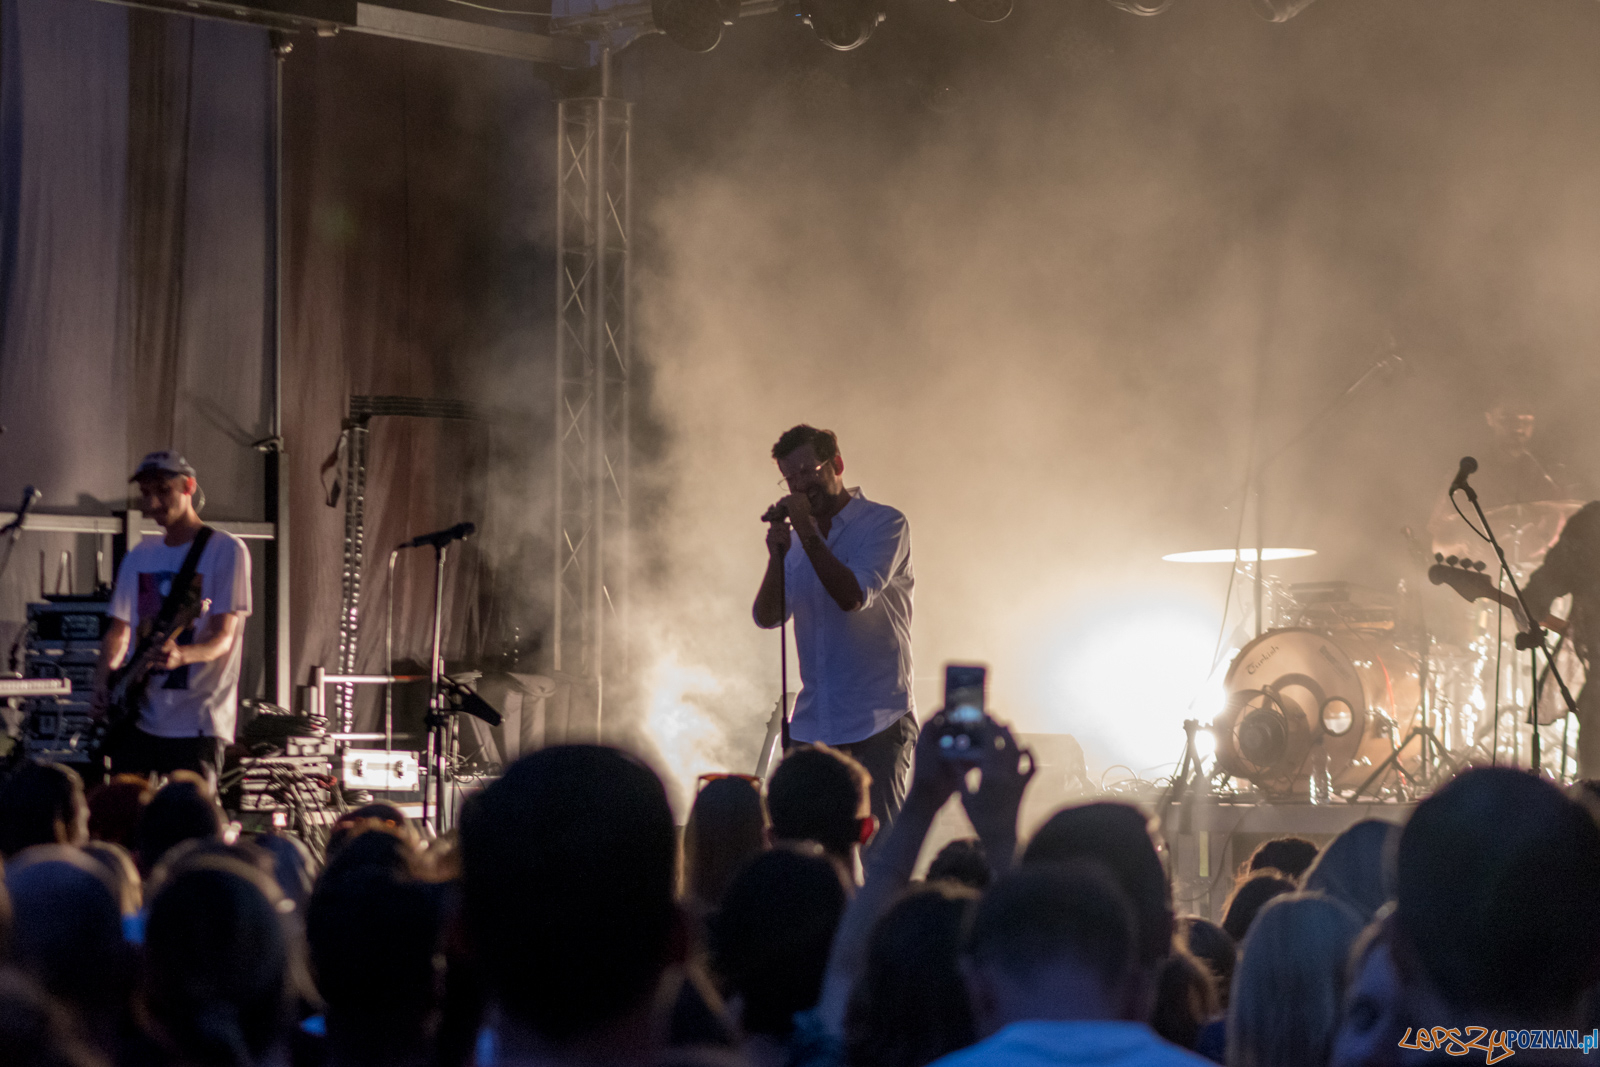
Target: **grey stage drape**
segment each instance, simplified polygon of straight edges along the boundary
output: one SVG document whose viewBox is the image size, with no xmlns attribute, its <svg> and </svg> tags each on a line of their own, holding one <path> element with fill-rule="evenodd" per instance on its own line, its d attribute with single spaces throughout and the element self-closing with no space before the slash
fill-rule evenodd
<svg viewBox="0 0 1600 1067">
<path fill-rule="evenodd" d="M 452 563 L 446 633 L 449 658 L 475 660 L 493 643 L 489 620 L 537 629 L 548 557 L 538 481 L 521 474 L 549 437 L 546 395 L 508 391 L 504 384 L 547 381 L 550 93 L 530 66 L 417 45 L 344 35 L 331 40 L 296 37 L 285 75 L 284 420 L 292 499 L 292 649 L 295 680 L 303 683 L 312 664 L 336 665 L 343 533 L 342 509 L 325 507 L 318 466 L 337 440 L 351 393 L 463 399 L 498 408 L 510 430 L 399 419 L 373 422 L 360 670 L 381 670 L 386 551 L 407 536 L 471 519 L 484 533 Z M 210 519 L 261 520 L 263 457 L 252 445 L 270 433 L 268 153 L 272 56 L 265 30 L 81 0 L 0 0 L 0 425 L 0 509 L 30 482 L 45 491 L 42 509 L 101 515 L 126 505 L 126 473 L 145 450 L 175 446 L 199 467 Z M 95 539 L 27 534 L 0 589 L 0 640 L 6 643 L 40 586 L 38 551 L 47 552 L 51 585 L 62 548 L 76 552 L 76 588 L 93 584 Z M 395 597 L 398 656 L 418 656 L 426 649 L 430 576 L 421 553 L 404 564 Z M 244 692 L 260 691 L 260 624 L 250 627 Z M 496 601 L 488 565 L 509 559 L 513 593 Z M 519 498 L 491 507 L 490 479 L 515 486 Z"/>
</svg>

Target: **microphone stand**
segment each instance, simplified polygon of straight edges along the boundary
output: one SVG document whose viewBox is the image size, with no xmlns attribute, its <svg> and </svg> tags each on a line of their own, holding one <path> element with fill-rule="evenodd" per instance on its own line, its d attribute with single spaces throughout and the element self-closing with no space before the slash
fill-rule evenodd
<svg viewBox="0 0 1600 1067">
<path fill-rule="evenodd" d="M 1502 572 L 1508 581 L 1528 623 L 1529 629 L 1526 633 L 1519 633 L 1515 639 L 1516 648 L 1529 650 L 1534 688 L 1529 715 L 1531 727 L 1531 768 L 1535 774 L 1542 774 L 1542 758 L 1537 709 L 1539 676 L 1538 667 L 1538 652 L 1544 653 L 1549 675 L 1554 678 L 1571 715 L 1578 716 L 1577 704 L 1555 662 L 1554 656 L 1546 643 L 1546 629 L 1535 619 L 1525 595 L 1510 566 L 1505 553 L 1489 523 L 1475 491 L 1464 477 L 1459 477 L 1459 489 L 1465 492 L 1479 519 L 1483 533 L 1495 551 Z M 1452 499 L 1456 487 L 1452 487 Z"/>
<path fill-rule="evenodd" d="M 780 599 L 780 699 L 778 709 L 780 724 L 780 760 L 791 745 L 788 700 L 787 667 L 787 602 L 786 579 L 786 554 L 778 559 L 779 566 L 778 576 Z M 775 525 L 780 525 L 786 520 L 781 517 Z"/>
<path fill-rule="evenodd" d="M 450 735 L 454 719 L 447 712 L 442 690 L 442 599 L 444 588 L 444 573 L 448 543 L 435 544 L 435 584 L 433 601 L 429 689 L 429 709 L 427 717 L 427 763 L 434 795 L 433 826 L 435 838 L 445 833 L 445 783 Z M 430 815 L 428 790 L 425 786 L 422 792 L 422 823 L 428 825 Z"/>
<path fill-rule="evenodd" d="M 1256 510 L 1256 552 L 1253 577 L 1254 590 L 1255 636 L 1259 638 L 1265 630 L 1264 619 L 1264 566 L 1265 534 L 1264 511 L 1264 481 L 1268 470 L 1316 431 L 1372 379 L 1383 372 L 1403 368 L 1405 362 L 1395 350 L 1394 340 L 1389 338 L 1387 353 L 1375 361 L 1314 417 L 1296 434 L 1281 445 L 1274 454 L 1253 467 L 1250 480 L 1253 484 Z M 1235 567 L 1239 562 L 1236 548 Z"/>
<path fill-rule="evenodd" d="M 0 560 L 0 578 L 6 573 L 16 544 L 23 530 L 27 516 L 32 506 L 42 495 L 33 485 L 24 486 L 22 500 L 14 519 L 0 530 L 0 535 L 7 538 Z"/>
</svg>

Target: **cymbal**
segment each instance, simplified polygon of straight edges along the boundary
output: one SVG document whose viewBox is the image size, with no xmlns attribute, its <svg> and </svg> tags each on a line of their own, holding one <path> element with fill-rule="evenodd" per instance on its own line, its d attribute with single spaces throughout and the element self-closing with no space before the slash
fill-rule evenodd
<svg viewBox="0 0 1600 1067">
<path fill-rule="evenodd" d="M 1484 510 L 1492 522 L 1521 526 L 1536 522 L 1561 522 L 1583 507 L 1585 502 L 1578 500 L 1546 500 L 1502 505 Z"/>
<path fill-rule="evenodd" d="M 1514 566 L 1523 569 L 1538 565 L 1558 538 L 1567 519 L 1584 505 L 1584 500 L 1545 500 L 1500 505 L 1483 509 L 1493 529 L 1501 540 Z M 1462 519 L 1451 512 L 1433 531 L 1434 550 L 1451 556 L 1470 552 L 1476 556 L 1484 551 L 1481 541 L 1470 533 Z"/>
<path fill-rule="evenodd" d="M 1161 557 L 1164 561 L 1188 563 L 1241 562 L 1255 562 L 1257 549 L 1253 548 L 1200 550 L 1171 553 Z M 1261 550 L 1262 559 L 1267 562 L 1313 556 L 1317 554 L 1316 550 L 1301 548 L 1280 548 L 1268 547 Z"/>
</svg>

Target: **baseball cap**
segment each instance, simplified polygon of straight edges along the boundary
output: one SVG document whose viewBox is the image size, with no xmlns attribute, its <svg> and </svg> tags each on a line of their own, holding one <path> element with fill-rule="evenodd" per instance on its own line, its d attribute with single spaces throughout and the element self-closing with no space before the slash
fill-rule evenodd
<svg viewBox="0 0 1600 1067">
<path fill-rule="evenodd" d="M 151 474 L 182 475 L 190 477 L 197 477 L 194 468 L 178 453 L 171 451 L 155 451 L 146 455 L 130 477 L 129 482 L 137 481 L 140 477 Z"/>
</svg>

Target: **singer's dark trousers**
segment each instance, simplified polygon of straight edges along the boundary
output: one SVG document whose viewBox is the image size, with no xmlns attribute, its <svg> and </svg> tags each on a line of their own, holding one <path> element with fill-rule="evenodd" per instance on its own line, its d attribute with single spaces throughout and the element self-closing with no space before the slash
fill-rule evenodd
<svg viewBox="0 0 1600 1067">
<path fill-rule="evenodd" d="M 833 746 L 860 762 L 872 777 L 870 794 L 871 810 L 878 823 L 877 836 L 872 844 L 882 841 L 903 806 L 911 781 L 913 754 L 918 734 L 918 726 L 915 713 L 909 712 L 884 730 L 858 742 Z"/>
</svg>

